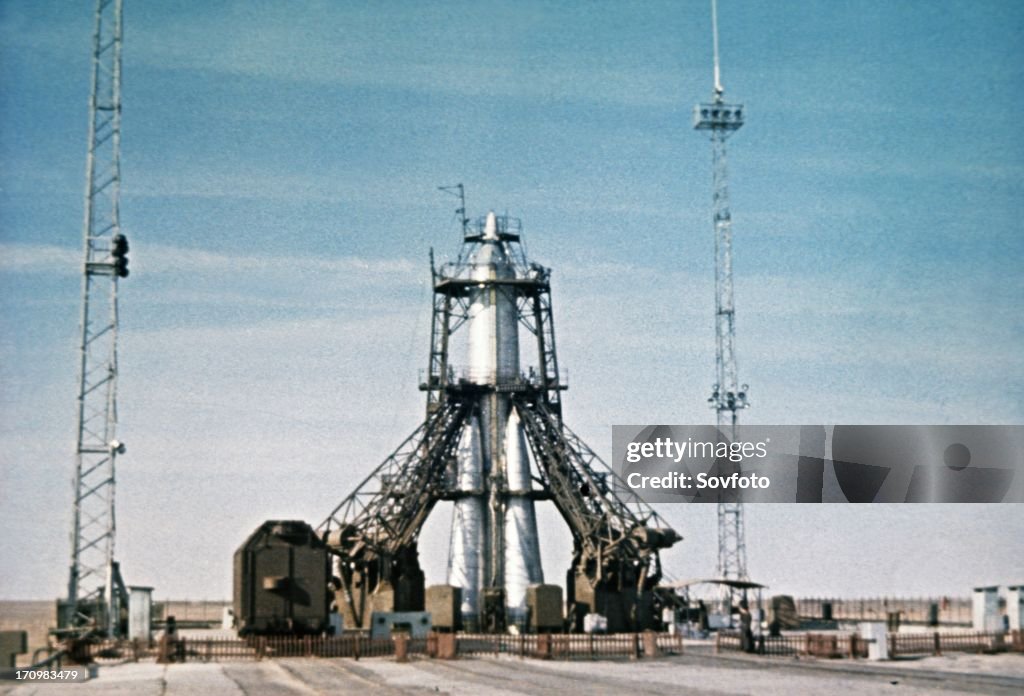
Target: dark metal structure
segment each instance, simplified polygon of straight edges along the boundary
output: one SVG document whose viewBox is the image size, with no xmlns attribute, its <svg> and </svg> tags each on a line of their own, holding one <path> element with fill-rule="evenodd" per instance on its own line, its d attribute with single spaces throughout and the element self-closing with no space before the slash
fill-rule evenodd
<svg viewBox="0 0 1024 696">
<path fill-rule="evenodd" d="M 572 533 L 574 552 L 567 576 L 568 626 L 580 631 L 585 614 L 598 613 L 608 617 L 608 631 L 637 630 L 656 624 L 655 587 L 662 576 L 659 553 L 681 539 L 647 504 L 623 496 L 609 467 L 562 422 L 561 392 L 567 388 L 559 369 L 555 341 L 549 269 L 527 260 L 520 239 L 520 223 L 513 218 L 497 217 L 497 234 L 503 253 L 515 266 L 514 277 L 474 278 L 465 265 L 480 245 L 496 241 L 491 221 L 463 222 L 463 245 L 456 262 L 436 268 L 432 252 L 433 316 L 428 370 L 420 388 L 426 392 L 426 420 L 325 519 L 318 529 L 336 559 L 336 573 L 342 583 L 337 598 L 346 626 L 367 626 L 371 612 L 423 610 L 424 582 L 417 549 L 419 531 L 437 502 L 478 494 L 456 487 L 457 448 L 465 425 L 482 411 L 495 394 L 507 396 L 524 430 L 536 471 L 528 498 L 552 501 Z M 514 300 L 520 325 L 526 328 L 536 349 L 538 367 L 482 383 L 453 366 L 452 338 L 470 319 L 471 296 L 489 290 Z M 482 592 L 481 629 L 495 631 L 504 629 L 504 587 L 490 584 Z M 524 491 L 511 491 L 499 481 L 493 488 L 489 504 L 501 508 L 512 495 L 522 496 Z"/>
<path fill-rule="evenodd" d="M 233 608 L 239 634 L 319 634 L 328 630 L 331 598 L 330 583 L 330 565 L 326 545 L 306 522 L 270 520 L 264 523 L 239 547 L 234 556 L 234 591 Z"/>
</svg>

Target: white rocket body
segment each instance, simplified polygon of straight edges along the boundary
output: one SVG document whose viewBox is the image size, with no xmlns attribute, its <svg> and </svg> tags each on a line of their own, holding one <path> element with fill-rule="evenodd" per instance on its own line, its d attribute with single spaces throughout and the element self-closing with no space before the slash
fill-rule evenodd
<svg viewBox="0 0 1024 696">
<path fill-rule="evenodd" d="M 522 624 L 526 618 L 526 594 L 528 585 L 543 582 L 534 505 L 529 495 L 532 486 L 526 437 L 507 393 L 488 391 L 481 396 L 479 413 L 468 420 L 458 446 L 456 488 L 463 495 L 455 501 L 451 535 L 448 583 L 462 588 L 462 613 L 464 625 L 471 629 L 478 627 L 483 603 L 482 590 L 488 587 L 504 587 L 508 623 Z M 475 384 L 490 386 L 511 382 L 519 376 L 518 311 L 514 289 L 499 284 L 483 283 L 471 292 L 468 324 L 469 344 L 469 381 Z M 483 238 L 470 262 L 470 279 L 484 281 L 514 280 L 515 269 L 502 246 L 493 212 L 487 216 Z"/>
</svg>

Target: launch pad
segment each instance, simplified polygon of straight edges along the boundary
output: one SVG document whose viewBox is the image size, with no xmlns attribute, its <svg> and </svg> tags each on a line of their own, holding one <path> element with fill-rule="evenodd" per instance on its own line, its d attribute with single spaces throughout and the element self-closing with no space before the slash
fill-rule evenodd
<svg viewBox="0 0 1024 696">
<path fill-rule="evenodd" d="M 659 553 L 682 538 L 648 506 L 615 486 L 615 473 L 562 422 L 561 393 L 567 387 L 559 372 L 550 291 L 550 269 L 526 259 L 519 220 L 491 213 L 472 224 L 464 219 L 462 248 L 455 262 L 436 267 L 432 257 L 433 311 L 429 367 L 420 389 L 426 392 L 426 417 L 422 424 L 323 521 L 317 531 L 328 545 L 339 584 L 335 601 L 346 627 L 368 628 L 373 612 L 423 611 L 426 587 L 418 556 L 418 536 L 438 501 L 453 501 L 448 586 L 459 588 L 461 624 L 469 631 L 529 630 L 531 608 L 526 596 L 544 594 L 529 589 L 543 584 L 534 502 L 551 500 L 572 532 L 573 556 L 566 577 L 565 629 L 580 631 L 588 614 L 605 616 L 608 631 L 634 631 L 656 626 L 662 599 L 654 590 L 662 576 Z M 521 349 L 529 345 L 535 353 L 536 366 L 521 370 Z M 455 365 L 461 347 L 468 364 Z"/>
</svg>

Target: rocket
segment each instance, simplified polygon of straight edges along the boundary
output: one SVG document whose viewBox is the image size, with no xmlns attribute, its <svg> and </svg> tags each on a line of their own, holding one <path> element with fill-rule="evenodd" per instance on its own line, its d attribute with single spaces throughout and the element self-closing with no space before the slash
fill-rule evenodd
<svg viewBox="0 0 1024 696">
<path fill-rule="evenodd" d="M 462 588 L 462 620 L 467 630 L 478 630 L 485 619 L 484 590 L 492 588 L 503 588 L 507 625 L 523 625 L 527 618 L 526 596 L 529 585 L 543 582 L 530 472 L 530 463 L 525 433 L 509 396 L 501 387 L 522 379 L 519 362 L 519 311 L 512 282 L 516 280 L 516 270 L 503 244 L 494 212 L 487 214 L 484 230 L 468 262 L 469 279 L 479 282 L 470 291 L 468 318 L 468 367 L 466 379 L 480 388 L 476 409 L 463 427 L 457 451 L 455 479 L 455 500 L 451 531 L 448 573 L 448 584 Z"/>
</svg>

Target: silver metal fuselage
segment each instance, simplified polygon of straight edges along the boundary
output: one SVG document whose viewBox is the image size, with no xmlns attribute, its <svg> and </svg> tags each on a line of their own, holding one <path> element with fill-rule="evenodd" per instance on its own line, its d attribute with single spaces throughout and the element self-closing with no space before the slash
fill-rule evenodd
<svg viewBox="0 0 1024 696">
<path fill-rule="evenodd" d="M 493 212 L 487 218 L 484 235 L 469 263 L 470 279 L 480 281 L 470 295 L 469 316 L 468 381 L 481 386 L 479 406 L 464 428 L 458 448 L 456 486 L 459 495 L 455 503 L 452 523 L 448 583 L 462 588 L 462 612 L 464 625 L 471 630 L 479 627 L 484 588 L 504 588 L 508 624 L 523 624 L 526 619 L 526 593 L 529 585 L 543 582 L 533 501 L 529 458 L 525 435 L 507 392 L 497 389 L 520 378 L 518 325 L 519 319 L 515 289 L 502 283 L 516 278 L 516 271 L 501 242 Z"/>
</svg>

